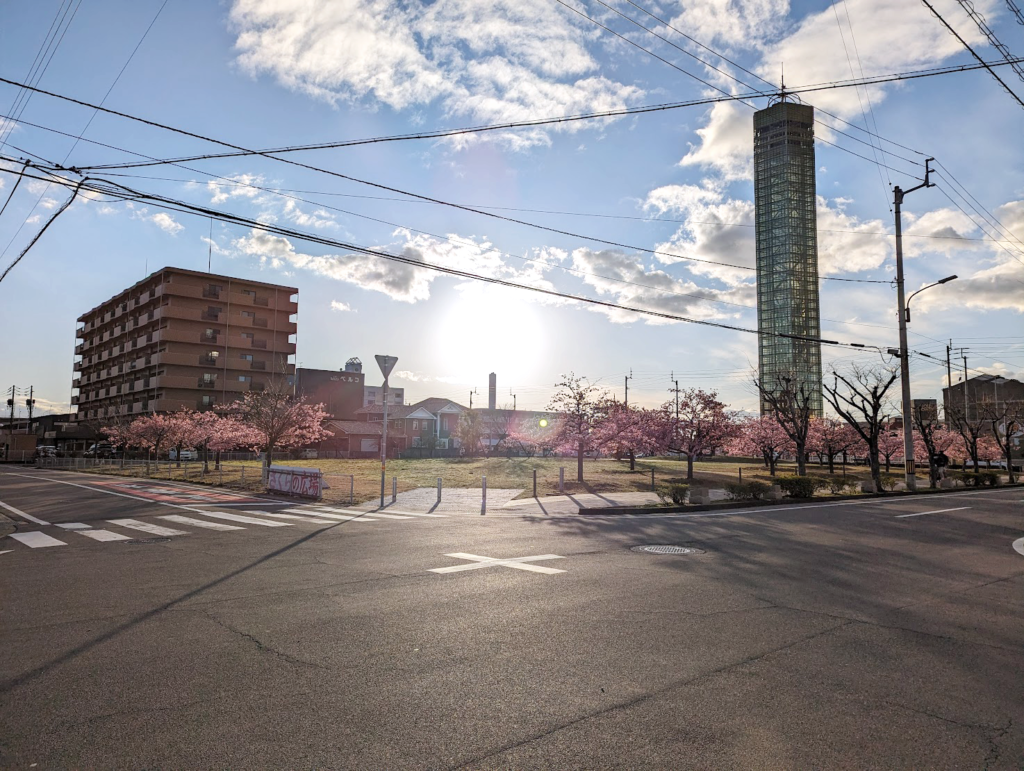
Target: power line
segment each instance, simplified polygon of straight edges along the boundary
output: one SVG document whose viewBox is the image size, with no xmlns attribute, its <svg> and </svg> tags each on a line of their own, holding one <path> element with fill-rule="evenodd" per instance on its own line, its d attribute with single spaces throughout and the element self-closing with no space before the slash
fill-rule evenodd
<svg viewBox="0 0 1024 771">
<path fill-rule="evenodd" d="M 964 9 L 979 29 L 985 36 L 993 47 L 997 49 L 1003 56 L 1008 61 L 1014 58 L 1009 50 L 996 36 L 981 13 L 976 10 L 973 4 L 970 0 L 957 0 Z M 1011 67 L 1018 76 L 1020 80 L 1024 81 L 1024 70 L 1018 64 L 1012 64 Z"/>
<path fill-rule="evenodd" d="M 869 345 L 763 331 L 713 321 L 697 319 L 625 305 L 519 283 L 391 253 L 383 250 L 365 247 L 252 219 L 175 199 L 136 190 L 108 180 L 84 178 L 76 184 L 66 178 L 56 183 L 68 187 L 74 186 L 75 196 L 82 189 L 131 201 L 144 201 L 167 210 L 213 218 L 230 224 L 241 225 L 264 232 L 380 258 L 399 263 L 505 287 L 524 290 L 598 306 L 672 320 L 745 333 L 813 342 L 832 346 L 858 348 L 878 348 Z M 70 205 L 74 195 L 62 209 Z"/>
<path fill-rule="evenodd" d="M 103 112 L 182 135 L 231 148 L 237 152 L 188 156 L 161 160 L 160 164 L 257 155 L 270 157 L 276 154 L 304 151 L 332 149 L 387 142 L 445 138 L 451 136 L 558 124 L 588 120 L 622 117 L 755 98 L 762 95 L 758 92 L 646 106 L 490 125 L 423 132 L 256 150 L 251 150 L 175 127 L 107 108 L 100 108 Z M 1008 62 L 1000 61 L 995 63 L 954 65 L 851 81 L 840 80 L 786 89 L 787 93 L 798 94 L 852 87 L 860 85 L 875 85 L 972 71 L 990 67 L 1006 66 Z M 68 102 L 95 109 L 97 105 L 63 95 L 32 87 L 32 91 Z M 76 166 L 77 170 L 101 170 L 129 167 L 122 164 Z M 17 87 L 26 87 L 24 83 L 0 77 L 0 82 Z M 852 126 L 848 122 L 826 112 L 826 114 Z M 1024 58 L 1016 58 L 1013 62 L 1024 63 Z M 918 151 L 898 145 L 913 152 Z"/>
<path fill-rule="evenodd" d="M 974 50 L 953 28 L 938 12 L 927 0 L 921 0 L 932 13 L 946 28 L 951 34 L 955 36 L 964 47 L 995 79 L 1014 100 L 1022 107 L 1024 107 L 1024 101 L 1002 80 L 989 63 L 985 62 Z M 1019 63 L 1019 60 L 1010 59 L 1006 62 L 1012 64 Z"/>
</svg>

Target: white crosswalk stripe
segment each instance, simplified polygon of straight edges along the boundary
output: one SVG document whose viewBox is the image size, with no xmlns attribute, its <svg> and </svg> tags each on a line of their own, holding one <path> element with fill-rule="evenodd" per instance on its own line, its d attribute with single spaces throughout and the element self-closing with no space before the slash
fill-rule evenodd
<svg viewBox="0 0 1024 771">
<path fill-rule="evenodd" d="M 9 534 L 9 537 L 31 548 L 42 548 L 67 545 L 66 543 L 43 533 L 35 531 Z"/>
<path fill-rule="evenodd" d="M 243 527 L 216 522 L 210 522 L 180 515 L 162 515 L 158 518 L 174 522 L 180 524 L 221 531 L 243 530 Z"/>
<path fill-rule="evenodd" d="M 287 527 L 292 525 L 289 523 L 277 522 L 258 519 L 254 517 L 225 512 L 204 511 L 200 512 L 203 516 L 245 523 L 270 527 Z"/>
<path fill-rule="evenodd" d="M 187 535 L 188 531 L 183 531 L 167 528 L 133 519 L 117 519 L 115 520 L 108 520 L 109 523 L 123 527 L 161 536 L 172 536 Z"/>
<path fill-rule="evenodd" d="M 309 515 L 304 516 L 300 515 L 274 512 L 268 512 L 251 510 L 247 510 L 247 513 L 276 518 L 300 521 L 309 523 L 328 524 L 338 524 L 337 520 L 316 517 Z"/>
<path fill-rule="evenodd" d="M 64 529 L 71 530 L 83 530 L 90 529 L 91 526 L 83 523 L 79 523 L 58 523 L 57 526 Z"/>
<path fill-rule="evenodd" d="M 88 529 L 74 531 L 82 535 L 94 540 L 102 542 L 126 540 L 131 540 L 130 537 L 112 531 L 101 529 L 94 529 L 90 528 Z"/>
<path fill-rule="evenodd" d="M 338 521 L 346 521 L 373 522 L 378 520 L 368 517 L 344 515 L 328 513 L 320 510 L 286 509 L 287 512 L 309 516 L 323 517 Z"/>
</svg>

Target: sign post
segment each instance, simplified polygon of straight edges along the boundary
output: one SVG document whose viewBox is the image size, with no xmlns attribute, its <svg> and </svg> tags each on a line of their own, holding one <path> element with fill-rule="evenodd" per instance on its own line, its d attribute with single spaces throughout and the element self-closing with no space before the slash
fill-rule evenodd
<svg viewBox="0 0 1024 771">
<path fill-rule="evenodd" d="M 382 439 L 381 446 L 381 475 L 380 498 L 380 508 L 384 508 L 386 476 L 387 430 L 389 375 L 397 361 L 397 356 L 379 355 L 374 355 L 383 376 L 383 398 L 384 402 Z"/>
</svg>

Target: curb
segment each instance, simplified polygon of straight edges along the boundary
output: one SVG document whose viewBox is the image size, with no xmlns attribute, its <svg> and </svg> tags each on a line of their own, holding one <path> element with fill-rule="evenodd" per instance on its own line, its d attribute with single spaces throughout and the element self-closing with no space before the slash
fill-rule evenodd
<svg viewBox="0 0 1024 771">
<path fill-rule="evenodd" d="M 890 500 L 902 497 L 907 498 L 985 490 L 1011 489 L 1024 487 L 1024 483 L 1019 482 L 1014 484 L 999 485 L 994 487 L 961 487 L 945 489 L 928 489 L 911 492 L 906 491 L 855 495 L 832 496 L 827 498 L 796 498 L 786 497 L 779 500 L 725 501 L 719 503 L 657 507 L 626 507 L 580 508 L 578 514 L 594 516 L 607 515 L 639 515 L 666 514 L 753 508 L 763 508 L 772 506 L 822 502 L 828 503 L 855 500 L 869 500 L 883 498 Z"/>
</svg>

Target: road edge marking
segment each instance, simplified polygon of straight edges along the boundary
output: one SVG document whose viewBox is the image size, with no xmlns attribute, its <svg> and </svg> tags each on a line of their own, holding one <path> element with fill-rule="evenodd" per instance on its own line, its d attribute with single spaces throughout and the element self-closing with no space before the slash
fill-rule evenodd
<svg viewBox="0 0 1024 771">
<path fill-rule="evenodd" d="M 0 501 L 0 507 L 8 510 L 17 515 L 22 517 L 31 522 L 44 526 L 50 525 L 50 523 L 28 514 L 14 507 Z"/>
<path fill-rule="evenodd" d="M 960 507 L 938 510 L 897 515 L 893 518 L 905 518 L 912 517 L 956 511 L 972 509 L 969 505 L 964 507 Z"/>
</svg>

